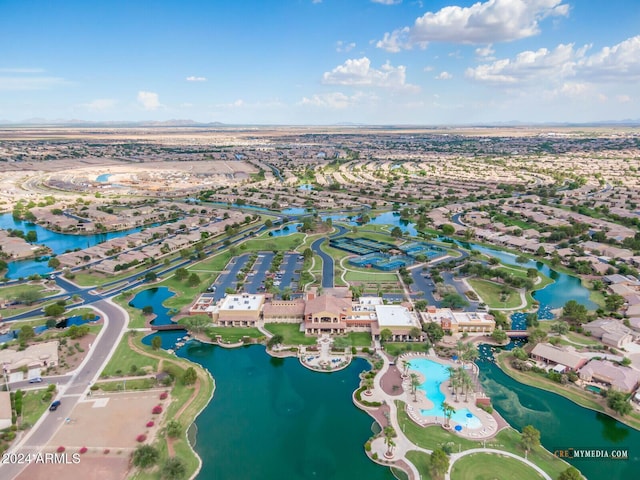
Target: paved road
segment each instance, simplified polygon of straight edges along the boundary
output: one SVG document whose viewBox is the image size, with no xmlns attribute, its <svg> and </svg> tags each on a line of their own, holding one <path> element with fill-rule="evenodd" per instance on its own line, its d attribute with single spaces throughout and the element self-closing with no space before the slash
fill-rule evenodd
<svg viewBox="0 0 640 480">
<path fill-rule="evenodd" d="M 321 284 L 323 288 L 334 288 L 334 261 L 332 257 L 320 249 L 323 242 L 327 240 L 324 238 L 320 238 L 313 242 L 311 246 L 312 251 L 318 255 L 319 255 L 322 260 L 322 279 Z"/>
<path fill-rule="evenodd" d="M 323 288 L 334 288 L 334 261 L 332 257 L 321 250 L 321 245 L 327 239 L 321 238 L 312 243 L 311 248 L 313 252 L 320 256 L 323 262 L 322 275 L 322 280 L 321 284 Z M 336 232 L 330 236 L 333 238 L 346 234 L 348 230 L 344 227 L 340 225 L 335 225 Z"/>
<path fill-rule="evenodd" d="M 128 316 L 123 309 L 107 300 L 101 300 L 93 305 L 104 318 L 105 323 L 83 363 L 74 374 L 62 377 L 51 377 L 60 379 L 59 391 L 56 399 L 62 402 L 55 412 L 46 412 L 21 441 L 12 449 L 12 453 L 31 454 L 39 452 L 50 440 L 69 416 L 79 400 L 85 397 L 90 385 L 96 380 L 111 356 L 112 352 L 118 344 L 127 324 Z M 16 464 L 0 464 L 0 478 L 14 479 L 27 465 Z"/>
</svg>

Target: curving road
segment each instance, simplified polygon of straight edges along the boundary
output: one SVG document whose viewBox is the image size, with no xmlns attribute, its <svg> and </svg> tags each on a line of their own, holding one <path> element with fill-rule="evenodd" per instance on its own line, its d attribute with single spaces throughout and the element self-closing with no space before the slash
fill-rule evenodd
<svg viewBox="0 0 640 480">
<path fill-rule="evenodd" d="M 124 309 L 108 300 L 101 300 L 92 305 L 104 319 L 104 325 L 81 365 L 75 371 L 65 376 L 47 378 L 58 383 L 58 394 L 55 398 L 62 403 L 55 412 L 46 412 L 26 435 L 10 452 L 26 455 L 39 453 L 65 422 L 78 402 L 87 395 L 90 386 L 98 377 L 106 365 L 124 333 L 128 320 L 128 314 Z M 14 479 L 28 465 L 12 464 L 0 464 L 0 478 Z M 15 388 L 20 384 L 11 385 Z"/>
<path fill-rule="evenodd" d="M 310 249 L 316 254 L 322 258 L 322 277 L 321 286 L 324 288 L 334 288 L 334 259 L 328 254 L 321 250 L 321 245 L 325 242 L 326 238 L 320 238 L 313 242 Z M 335 225 L 336 231 L 329 237 L 334 238 L 344 235 L 349 230 L 341 225 Z"/>
</svg>

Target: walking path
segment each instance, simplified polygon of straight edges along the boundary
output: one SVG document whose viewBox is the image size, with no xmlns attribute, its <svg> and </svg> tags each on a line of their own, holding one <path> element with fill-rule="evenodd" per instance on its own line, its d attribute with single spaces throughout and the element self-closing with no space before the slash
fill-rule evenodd
<svg viewBox="0 0 640 480">
<path fill-rule="evenodd" d="M 394 389 L 384 388 L 385 375 L 392 367 L 390 360 L 378 347 L 377 350 L 383 360 L 383 366 L 375 376 L 373 388 L 369 394 L 363 392 L 362 399 L 371 402 L 380 402 L 382 407 L 369 407 L 359 406 L 369 413 L 380 425 L 383 430 L 387 426 L 391 426 L 395 431 L 396 436 L 392 438 L 393 443 L 391 450 L 386 443 L 384 435 L 377 436 L 371 443 L 371 455 L 376 454 L 378 464 L 388 465 L 382 461 L 392 461 L 395 467 L 403 467 L 411 480 L 417 480 L 421 478 L 419 471 L 406 456 L 409 451 L 416 451 L 431 454 L 432 450 L 417 446 L 406 436 L 398 419 L 398 408 L 394 400 L 400 399 L 407 402 L 407 396 L 411 394 L 405 389 L 404 393 L 388 393 Z M 464 456 L 476 453 L 485 453 L 503 455 L 519 460 L 534 469 L 546 480 L 553 480 L 546 472 L 529 460 L 511 452 L 492 448 L 474 448 L 450 455 L 450 464 L 449 469 L 445 476 L 445 480 L 449 480 L 452 468 L 456 461 Z M 486 419 L 492 427 L 487 437 L 494 436 L 503 426 L 498 422 L 498 430 L 495 426 L 496 418 L 490 415 L 490 419 Z M 471 438 L 471 440 L 482 440 L 482 438 Z M 424 402 L 430 402 L 425 397 Z M 430 356 L 436 359 L 435 354 Z M 387 376 L 386 381 L 391 381 Z M 414 407 L 419 410 L 420 406 Z"/>
</svg>

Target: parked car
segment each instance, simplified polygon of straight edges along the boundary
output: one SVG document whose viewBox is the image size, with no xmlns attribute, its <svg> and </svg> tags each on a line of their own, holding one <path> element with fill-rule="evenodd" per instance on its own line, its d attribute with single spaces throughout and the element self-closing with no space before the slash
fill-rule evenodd
<svg viewBox="0 0 640 480">
<path fill-rule="evenodd" d="M 34 377 L 30 379 L 29 378 L 29 383 L 41 383 L 43 381 L 41 377 Z"/>
<path fill-rule="evenodd" d="M 61 405 L 61 401 L 60 400 L 56 400 L 50 405 L 49 410 L 49 411 L 53 411 L 57 410 L 57 408 Z"/>
</svg>

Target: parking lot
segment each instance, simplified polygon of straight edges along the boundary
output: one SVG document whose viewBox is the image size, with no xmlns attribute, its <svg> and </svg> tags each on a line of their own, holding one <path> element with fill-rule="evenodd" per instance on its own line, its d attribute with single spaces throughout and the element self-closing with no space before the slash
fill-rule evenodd
<svg viewBox="0 0 640 480">
<path fill-rule="evenodd" d="M 269 273 L 275 256 L 274 252 L 260 252 L 244 280 L 243 292 L 252 293 L 264 293 L 267 278 L 273 278 L 273 285 L 281 291 L 288 287 L 294 292 L 298 289 L 299 278 L 303 260 L 298 253 L 289 253 L 285 254 L 279 270 L 274 273 Z M 216 302 L 225 296 L 225 292 L 229 287 L 235 291 L 238 283 L 237 275 L 247 263 L 252 255 L 248 253 L 232 259 L 211 287 L 215 287 L 214 295 Z"/>
</svg>

